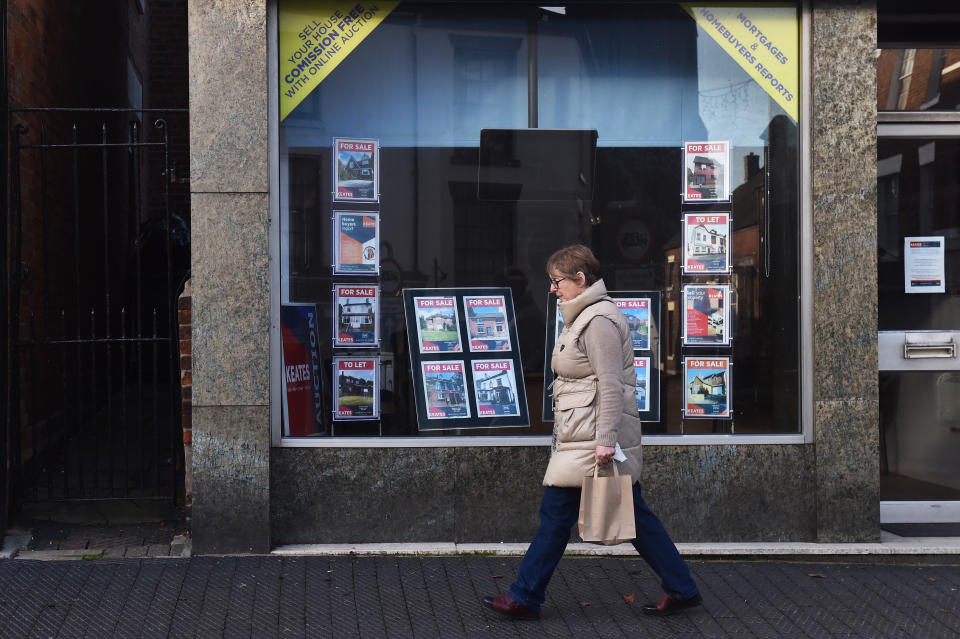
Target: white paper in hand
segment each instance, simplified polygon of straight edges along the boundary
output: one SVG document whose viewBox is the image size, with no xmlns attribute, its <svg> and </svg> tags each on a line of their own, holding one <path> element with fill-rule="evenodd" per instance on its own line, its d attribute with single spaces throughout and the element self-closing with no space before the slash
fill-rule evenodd
<svg viewBox="0 0 960 639">
<path fill-rule="evenodd" d="M 615 461 L 622 462 L 626 461 L 627 459 L 620 446 L 619 443 L 616 443 L 615 448 L 615 452 L 613 458 Z"/>
</svg>

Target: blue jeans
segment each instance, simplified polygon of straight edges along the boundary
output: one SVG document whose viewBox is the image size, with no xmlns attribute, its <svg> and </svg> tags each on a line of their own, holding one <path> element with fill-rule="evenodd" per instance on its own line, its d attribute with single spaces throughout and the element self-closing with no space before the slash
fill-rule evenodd
<svg viewBox="0 0 960 639">
<path fill-rule="evenodd" d="M 517 579 L 506 592 L 515 601 L 537 612 L 545 599 L 547 585 L 568 543 L 571 529 L 578 520 L 581 488 L 547 487 L 541 503 L 540 514 L 541 524 L 521 563 Z M 686 599 L 698 595 L 698 590 L 688 568 L 662 524 L 644 501 L 639 483 L 633 483 L 633 494 L 637 537 L 632 544 L 661 580 L 662 590 L 675 599 Z"/>
</svg>

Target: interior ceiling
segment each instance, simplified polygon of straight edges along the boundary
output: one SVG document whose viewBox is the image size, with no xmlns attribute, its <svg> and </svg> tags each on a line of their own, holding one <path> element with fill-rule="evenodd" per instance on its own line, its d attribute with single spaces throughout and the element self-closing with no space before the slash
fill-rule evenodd
<svg viewBox="0 0 960 639">
<path fill-rule="evenodd" d="M 960 2 L 954 0 L 878 0 L 878 43 L 881 48 L 903 47 L 926 48 L 949 48 L 960 47 Z"/>
</svg>

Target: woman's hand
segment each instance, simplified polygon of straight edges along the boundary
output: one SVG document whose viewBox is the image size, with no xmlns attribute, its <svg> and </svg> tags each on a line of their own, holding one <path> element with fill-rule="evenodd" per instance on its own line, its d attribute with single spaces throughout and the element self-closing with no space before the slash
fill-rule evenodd
<svg viewBox="0 0 960 639">
<path fill-rule="evenodd" d="M 616 451 L 615 447 L 603 446 L 597 445 L 595 452 L 595 458 L 598 465 L 603 465 L 609 463 Z"/>
</svg>

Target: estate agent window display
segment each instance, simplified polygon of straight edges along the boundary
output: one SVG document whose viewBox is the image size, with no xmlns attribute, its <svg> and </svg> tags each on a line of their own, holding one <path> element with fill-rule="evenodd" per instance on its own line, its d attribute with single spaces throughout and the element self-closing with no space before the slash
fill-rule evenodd
<svg viewBox="0 0 960 639">
<path fill-rule="evenodd" d="M 297 400 L 322 406 L 321 427 L 290 429 L 284 412 L 276 436 L 291 439 L 467 437 L 549 435 L 553 427 L 544 397 L 546 352 L 556 327 L 542 264 L 556 247 L 581 243 L 593 248 L 610 291 L 649 300 L 657 331 L 655 348 L 635 350 L 638 408 L 648 408 L 643 431 L 649 435 L 799 434 L 799 141 L 798 92 L 773 97 L 756 64 L 781 81 L 794 61 L 774 67 L 761 59 L 770 49 L 761 42 L 751 73 L 716 39 L 718 24 L 732 28 L 729 10 L 671 3 L 569 5 L 561 12 L 534 6 L 400 2 L 365 21 L 349 54 L 325 60 L 320 82 L 287 83 L 285 71 L 303 42 L 297 20 L 329 4 L 279 0 L 279 229 L 280 304 L 316 307 L 322 397 Z M 377 368 L 378 419 L 337 420 L 334 357 L 379 357 Z M 421 297 L 454 297 L 462 350 L 421 353 L 417 348 L 423 329 L 442 332 L 442 318 L 423 318 L 430 328 L 411 322 L 407 290 Z M 496 290 L 513 308 L 513 326 L 467 315 L 463 301 L 471 289 Z M 369 299 L 338 295 L 335 286 L 372 286 L 378 290 L 375 335 L 351 325 L 348 344 L 337 328 Z M 751 3 L 735 9 L 760 25 L 771 16 L 797 31 L 797 7 Z M 481 417 L 479 404 L 498 397 L 509 406 L 508 395 L 523 396 L 523 408 Z M 423 383 L 452 402 L 448 417 L 424 419 L 430 400 Z M 466 334 L 493 346 L 502 330 L 510 331 L 511 351 L 472 351 Z M 690 405 L 713 403 L 726 393 L 725 408 L 696 415 Z M 330 31 L 329 15 L 310 18 Z M 343 154 L 371 153 L 341 164 Z M 285 57 L 284 43 L 300 41 Z M 528 86 L 540 88 L 532 102 Z"/>
<path fill-rule="evenodd" d="M 417 426 L 420 431 L 475 428 L 530 427 L 525 385 L 518 383 L 518 372 L 523 370 L 517 336 L 513 300 L 509 288 L 465 288 L 461 289 L 407 289 L 403 292 L 413 383 L 416 393 Z"/>
</svg>

